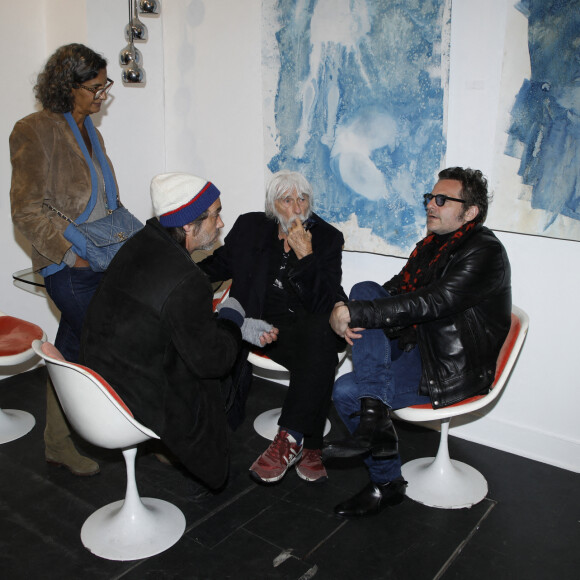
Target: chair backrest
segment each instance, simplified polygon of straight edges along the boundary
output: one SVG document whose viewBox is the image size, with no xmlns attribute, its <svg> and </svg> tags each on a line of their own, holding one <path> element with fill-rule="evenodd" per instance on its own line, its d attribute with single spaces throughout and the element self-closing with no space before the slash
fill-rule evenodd
<svg viewBox="0 0 580 580">
<path fill-rule="evenodd" d="M 31 344 L 34 352 L 45 361 L 50 376 L 66 416 L 74 428 L 81 436 L 94 445 L 111 449 L 131 447 L 151 438 L 159 439 L 155 433 L 135 420 L 130 411 L 109 383 L 89 368 L 64 360 L 57 349 L 49 343 L 36 340 Z"/>
<path fill-rule="evenodd" d="M 510 330 L 503 344 L 497 361 L 495 378 L 488 394 L 475 396 L 444 408 L 434 409 L 429 405 L 418 405 L 395 411 L 396 416 L 406 421 L 427 421 L 437 419 L 448 418 L 477 410 L 491 403 L 499 396 L 505 385 L 515 364 L 525 340 L 529 325 L 529 318 L 526 312 L 514 305 L 512 309 Z"/>
<path fill-rule="evenodd" d="M 216 310 L 217 306 L 229 296 L 230 288 L 231 288 L 231 284 L 230 282 L 224 289 L 217 292 L 214 295 L 212 306 L 214 311 Z"/>
</svg>

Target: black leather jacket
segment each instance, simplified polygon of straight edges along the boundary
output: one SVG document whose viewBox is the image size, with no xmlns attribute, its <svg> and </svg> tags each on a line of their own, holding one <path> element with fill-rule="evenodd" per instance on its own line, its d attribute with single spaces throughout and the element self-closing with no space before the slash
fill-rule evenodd
<svg viewBox="0 0 580 580">
<path fill-rule="evenodd" d="M 430 396 L 433 407 L 445 407 L 488 389 L 493 382 L 498 354 L 509 331 L 511 318 L 511 273 L 509 261 L 503 245 L 488 228 L 478 225 L 471 236 L 453 250 L 445 263 L 440 265 L 434 282 L 413 292 L 397 294 L 399 275 L 383 285 L 392 297 L 368 301 L 348 301 L 352 327 L 393 329 L 416 325 L 418 341 L 423 364 L 420 393 Z"/>
</svg>

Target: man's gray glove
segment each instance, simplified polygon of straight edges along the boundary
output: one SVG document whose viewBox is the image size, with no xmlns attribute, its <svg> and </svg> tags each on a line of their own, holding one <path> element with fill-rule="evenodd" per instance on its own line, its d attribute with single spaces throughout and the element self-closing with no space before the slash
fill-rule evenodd
<svg viewBox="0 0 580 580">
<path fill-rule="evenodd" d="M 260 343 L 260 338 L 263 333 L 268 333 L 273 329 L 273 325 L 259 319 L 249 318 L 245 318 L 245 311 L 237 299 L 229 297 L 217 305 L 216 310 L 219 318 L 225 318 L 235 323 L 240 327 L 243 339 L 253 345 L 260 347 L 265 346 Z"/>
<path fill-rule="evenodd" d="M 216 310 L 219 318 L 225 318 L 235 323 L 241 329 L 244 322 L 245 312 L 240 303 L 234 297 L 228 297 L 217 305 Z"/>
<path fill-rule="evenodd" d="M 259 342 L 263 333 L 269 333 L 273 328 L 274 326 L 263 320 L 251 318 L 245 318 L 245 319 L 241 328 L 242 338 L 253 345 L 260 347 L 265 346 Z"/>
</svg>

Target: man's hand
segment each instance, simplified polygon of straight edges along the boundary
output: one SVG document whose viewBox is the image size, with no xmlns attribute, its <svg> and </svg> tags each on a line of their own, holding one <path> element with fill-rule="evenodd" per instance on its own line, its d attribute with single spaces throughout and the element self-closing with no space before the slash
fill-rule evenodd
<svg viewBox="0 0 580 580">
<path fill-rule="evenodd" d="M 344 302 L 337 302 L 331 314 L 329 322 L 332 328 L 336 334 L 345 339 L 348 344 L 352 346 L 353 344 L 353 340 L 361 338 L 360 331 L 365 330 L 362 328 L 355 328 L 351 329 L 349 326 L 350 321 L 351 321 L 349 309 Z"/>
<path fill-rule="evenodd" d="M 272 327 L 272 329 L 268 332 L 263 332 L 259 339 L 260 341 L 260 346 L 265 346 L 266 344 L 270 344 L 275 341 L 276 341 L 278 337 L 279 331 L 276 327 Z"/>
<path fill-rule="evenodd" d="M 267 322 L 263 320 L 251 318 L 245 318 L 241 330 L 243 339 L 255 346 L 262 347 L 276 340 L 278 335 L 278 329 Z"/>
<path fill-rule="evenodd" d="M 89 268 L 90 266 L 88 261 L 84 259 L 77 255 L 76 258 L 74 268 Z"/>
<path fill-rule="evenodd" d="M 302 222 L 297 218 L 289 229 L 286 240 L 291 249 L 295 252 L 296 256 L 300 259 L 313 253 L 312 246 L 312 234 L 304 229 Z"/>
</svg>

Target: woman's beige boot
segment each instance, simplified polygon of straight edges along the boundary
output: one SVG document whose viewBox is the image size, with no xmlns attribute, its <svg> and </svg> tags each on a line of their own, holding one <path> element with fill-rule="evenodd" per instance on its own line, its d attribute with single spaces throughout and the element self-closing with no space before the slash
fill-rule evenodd
<svg viewBox="0 0 580 580">
<path fill-rule="evenodd" d="M 65 467 L 73 474 L 79 476 L 91 476 L 100 472 L 99 464 L 87 457 L 81 455 L 76 449 L 70 435 L 70 430 L 50 379 L 47 380 L 47 388 L 46 428 L 44 433 L 46 462 Z"/>
</svg>

